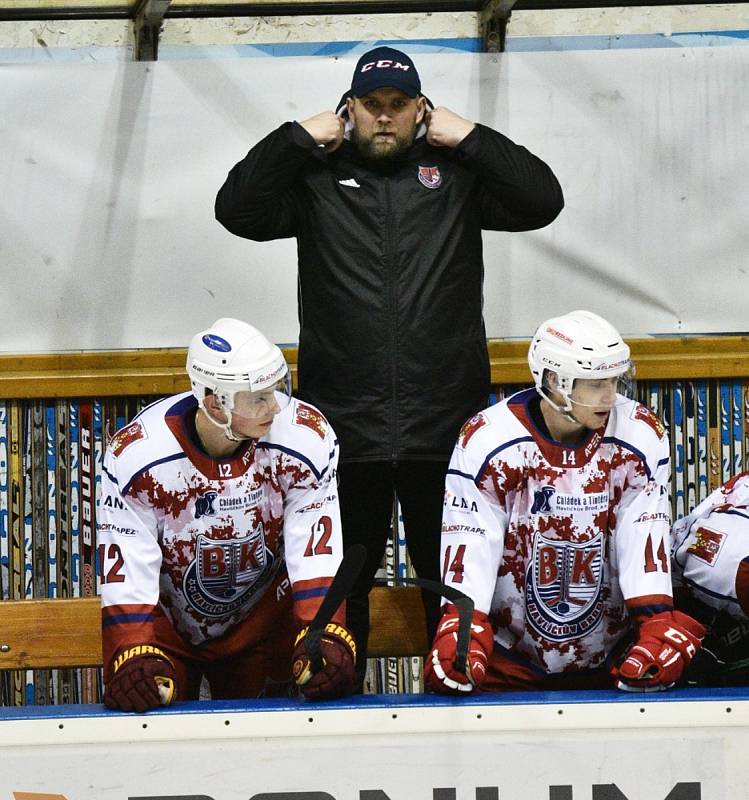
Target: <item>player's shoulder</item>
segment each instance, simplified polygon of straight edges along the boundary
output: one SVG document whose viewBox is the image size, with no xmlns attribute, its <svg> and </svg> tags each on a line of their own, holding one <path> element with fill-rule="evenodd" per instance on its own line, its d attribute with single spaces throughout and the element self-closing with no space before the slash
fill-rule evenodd
<svg viewBox="0 0 749 800">
<path fill-rule="evenodd" d="M 715 498 L 714 505 L 732 508 L 742 508 L 745 512 L 749 507 L 749 471 L 742 471 L 732 477 L 715 492 Z"/>
<path fill-rule="evenodd" d="M 515 414 L 510 409 L 510 403 L 516 400 L 519 395 L 514 395 L 483 410 L 466 421 L 461 428 L 455 447 L 456 451 L 482 458 L 498 448 L 510 444 L 527 433 Z"/>
<path fill-rule="evenodd" d="M 120 476 L 125 478 L 142 470 L 151 462 L 181 450 L 166 422 L 167 415 L 179 413 L 179 406 L 195 400 L 190 392 L 164 398 L 153 403 L 142 410 L 133 420 L 115 433 L 108 445 L 107 458 Z"/>
<path fill-rule="evenodd" d="M 314 462 L 315 466 L 321 468 L 330 460 L 337 443 L 333 428 L 322 412 L 313 405 L 292 397 L 288 405 L 276 416 L 268 433 L 261 441 L 268 448 L 278 447 L 291 456 L 297 456 L 301 460 Z"/>
<path fill-rule="evenodd" d="M 724 484 L 714 490 L 708 497 L 695 507 L 691 513 L 677 520 L 674 524 L 674 532 L 677 539 L 695 526 L 695 522 L 707 520 L 721 520 L 715 524 L 721 525 L 725 524 L 746 529 L 749 536 L 749 472 L 743 471 L 735 475 Z"/>
<path fill-rule="evenodd" d="M 648 452 L 653 451 L 659 451 L 668 448 L 668 437 L 666 427 L 652 409 L 634 400 L 625 400 L 614 407 L 611 416 L 611 423 L 606 435 L 619 440 L 631 447 Z"/>
</svg>

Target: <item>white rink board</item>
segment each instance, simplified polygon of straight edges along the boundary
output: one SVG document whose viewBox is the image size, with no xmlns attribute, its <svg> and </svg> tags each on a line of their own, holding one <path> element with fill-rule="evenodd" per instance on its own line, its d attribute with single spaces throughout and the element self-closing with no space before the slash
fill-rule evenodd
<svg viewBox="0 0 749 800">
<path fill-rule="evenodd" d="M 3 709 L 0 718 L 0 796 L 4 800 L 19 792 L 37 793 L 27 800 L 208 800 L 471 800 L 666 800 L 742 800 L 749 789 L 749 694 L 740 690 L 714 690 L 710 693 L 675 692 L 656 701 L 609 692 L 520 695 L 451 702 L 418 697 L 371 696 L 325 706 L 263 701 L 252 703 L 184 703 L 181 709 L 146 715 L 117 715 L 82 706 L 67 708 L 67 715 L 55 717 L 52 709 L 40 709 L 40 719 L 13 718 L 14 709 Z"/>
<path fill-rule="evenodd" d="M 156 63 L 13 65 L 0 66 L 0 173 L 4 187 L 0 207 L 0 351 L 19 352 L 185 346 L 194 332 L 226 314 L 250 320 L 277 342 L 297 342 L 295 245 L 292 240 L 259 244 L 233 237 L 213 220 L 213 200 L 230 167 L 261 137 L 287 119 L 303 119 L 334 105 L 348 85 L 356 56 L 169 61 Z M 538 233 L 485 233 L 485 315 L 489 337 L 530 336 L 540 320 L 576 307 L 589 307 L 609 318 L 626 335 L 746 331 L 745 305 L 735 300 L 749 295 L 749 229 L 749 159 L 745 158 L 749 124 L 749 47 L 485 54 L 417 54 L 424 90 L 434 102 L 496 127 L 543 157 L 558 174 L 568 204 L 556 222 Z"/>
</svg>

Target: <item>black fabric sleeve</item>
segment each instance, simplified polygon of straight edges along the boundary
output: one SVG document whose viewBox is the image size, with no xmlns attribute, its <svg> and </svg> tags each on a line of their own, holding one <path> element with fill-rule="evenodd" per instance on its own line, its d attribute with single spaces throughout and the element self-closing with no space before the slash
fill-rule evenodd
<svg viewBox="0 0 749 800">
<path fill-rule="evenodd" d="M 319 149 L 311 135 L 297 122 L 287 122 L 267 136 L 251 149 L 243 160 L 234 166 L 218 193 L 215 204 L 216 218 L 230 233 L 259 242 L 296 236 L 298 215 L 298 200 L 295 181 L 306 164 L 317 155 Z"/>
<path fill-rule="evenodd" d="M 478 124 L 454 150 L 454 159 L 477 174 L 480 182 L 481 200 L 481 221 L 483 229 L 517 231 L 541 228 L 552 222 L 562 210 L 564 202 L 561 186 L 549 166 L 525 148 L 512 142 L 508 137 L 486 126 Z"/>
</svg>

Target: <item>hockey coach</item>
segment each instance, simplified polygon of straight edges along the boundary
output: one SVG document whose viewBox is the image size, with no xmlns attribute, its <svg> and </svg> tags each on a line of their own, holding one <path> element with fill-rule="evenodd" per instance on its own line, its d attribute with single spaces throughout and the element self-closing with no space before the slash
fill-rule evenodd
<svg viewBox="0 0 749 800">
<path fill-rule="evenodd" d="M 563 208 L 563 193 L 551 169 L 541 160 L 500 133 L 432 103 L 424 96 L 416 66 L 406 54 L 388 47 L 376 47 L 357 61 L 350 88 L 339 102 L 338 113 L 326 110 L 301 122 L 288 121 L 262 139 L 230 172 L 216 199 L 216 218 L 233 234 L 257 241 L 296 237 L 298 245 L 299 315 L 299 395 L 327 415 L 340 440 L 339 490 L 345 548 L 361 541 L 368 549 L 368 560 L 347 605 L 347 620 L 358 644 L 357 677 L 361 688 L 365 669 L 368 632 L 368 595 L 386 546 L 395 495 L 400 502 L 410 558 L 420 577 L 437 579 L 444 482 L 450 454 L 462 423 L 486 405 L 491 383 L 482 308 L 482 230 L 526 231 L 549 225 Z M 425 597 L 430 636 L 438 618 L 437 598 Z"/>
</svg>

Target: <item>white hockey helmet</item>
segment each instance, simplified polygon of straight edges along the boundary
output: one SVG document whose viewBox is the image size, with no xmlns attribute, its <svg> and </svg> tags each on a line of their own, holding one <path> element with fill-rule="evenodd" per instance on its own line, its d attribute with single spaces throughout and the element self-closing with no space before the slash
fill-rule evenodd
<svg viewBox="0 0 749 800">
<path fill-rule="evenodd" d="M 634 368 L 630 358 L 630 349 L 616 329 L 604 319 L 589 311 L 577 310 L 545 321 L 539 326 L 532 339 L 528 354 L 529 366 L 538 392 L 557 410 L 568 413 L 572 410 L 571 395 L 575 379 L 596 380 L 614 377 L 621 378 L 618 393 L 631 397 Z M 555 389 L 564 399 L 565 405 L 560 407 L 549 398 L 548 372 L 556 373 L 557 379 Z"/>
<path fill-rule="evenodd" d="M 246 392 L 272 396 L 280 408 L 287 406 L 291 395 L 290 384 L 290 373 L 281 350 L 254 327 L 244 322 L 230 318 L 221 318 L 206 330 L 198 333 L 193 337 L 188 350 L 186 366 L 193 392 L 202 409 L 206 395 L 213 393 L 227 416 L 227 423 L 223 424 L 216 421 L 210 414 L 205 415 L 215 424 L 223 428 L 228 438 L 234 441 L 240 440 L 231 432 L 231 419 L 237 393 Z"/>
</svg>

